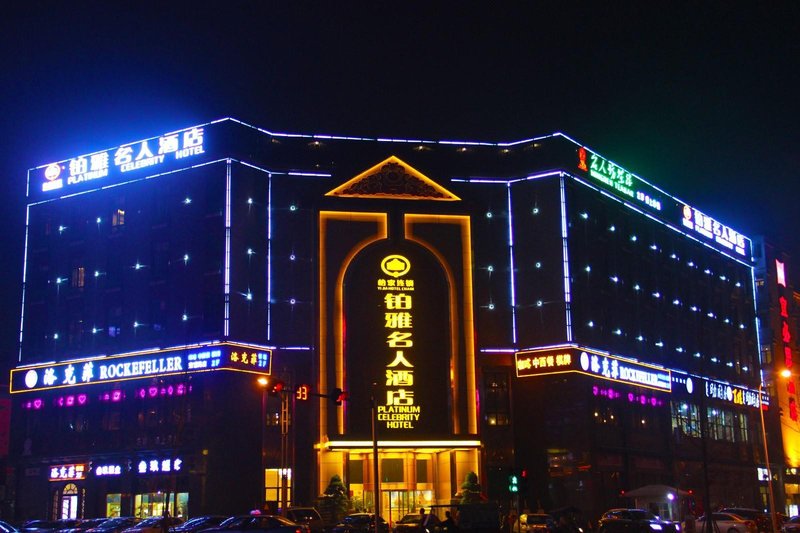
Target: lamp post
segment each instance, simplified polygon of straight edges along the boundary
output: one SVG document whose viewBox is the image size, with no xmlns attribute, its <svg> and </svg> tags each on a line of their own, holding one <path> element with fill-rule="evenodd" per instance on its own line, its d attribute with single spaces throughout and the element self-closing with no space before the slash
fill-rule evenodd
<svg viewBox="0 0 800 533">
<path fill-rule="evenodd" d="M 775 504 L 772 473 L 770 463 L 767 437 L 763 404 L 764 384 L 763 379 L 759 384 L 758 392 L 759 396 L 759 409 L 764 451 L 764 456 L 767 474 L 768 496 L 769 500 L 771 524 L 774 533 L 778 533 L 779 529 Z M 789 377 L 791 374 L 786 368 L 778 374 L 782 377 Z"/>
<path fill-rule="evenodd" d="M 267 411 L 266 407 L 267 397 L 267 386 L 269 382 L 268 378 L 264 377 L 259 377 L 257 381 L 262 388 L 261 409 L 261 418 L 260 422 L 261 430 L 261 460 L 260 485 L 261 483 L 260 495 L 257 501 L 259 506 L 262 508 L 266 501 L 266 421 Z"/>
</svg>

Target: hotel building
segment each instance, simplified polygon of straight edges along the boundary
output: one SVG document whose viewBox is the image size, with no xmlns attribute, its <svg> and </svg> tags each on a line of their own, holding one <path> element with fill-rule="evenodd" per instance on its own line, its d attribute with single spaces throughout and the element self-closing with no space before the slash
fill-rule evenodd
<svg viewBox="0 0 800 533">
<path fill-rule="evenodd" d="M 24 285 L 19 360 L 11 375 L 17 515 L 54 516 L 159 515 L 166 505 L 177 515 L 244 512 L 267 501 L 273 507 L 313 503 L 334 475 L 342 476 L 355 507 L 374 509 L 378 463 L 381 513 L 392 520 L 421 505 L 450 504 L 468 472 L 477 473 L 487 498 L 510 503 L 507 475 L 524 470 L 531 479 L 521 504 L 531 508 L 576 505 L 592 516 L 624 501 L 623 491 L 653 483 L 699 494 L 708 486 L 712 503 L 755 504 L 766 495 L 756 473 L 764 463 L 759 448 L 760 369 L 752 245 L 747 237 L 562 134 L 505 143 L 387 139 L 275 133 L 229 118 L 37 167 L 29 171 Z"/>
</svg>

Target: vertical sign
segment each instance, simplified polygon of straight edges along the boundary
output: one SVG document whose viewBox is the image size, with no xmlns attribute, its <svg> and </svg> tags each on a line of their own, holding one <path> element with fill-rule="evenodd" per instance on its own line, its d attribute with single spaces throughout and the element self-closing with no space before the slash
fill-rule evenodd
<svg viewBox="0 0 800 533">
<path fill-rule="evenodd" d="M 788 302 L 785 296 L 781 295 L 779 299 L 781 323 L 781 338 L 783 346 L 785 368 L 791 371 L 793 366 L 793 355 L 791 345 L 792 338 L 789 323 Z M 790 418 L 796 422 L 798 419 L 795 379 L 791 378 L 786 382 Z M 784 264 L 776 259 L 776 280 L 778 285 L 786 289 L 785 272 Z"/>
<path fill-rule="evenodd" d="M 376 290 L 382 296 L 386 346 L 385 367 L 385 375 L 386 397 L 379 400 L 377 417 L 380 424 L 388 429 L 413 429 L 419 420 L 422 413 L 421 408 L 415 401 L 415 370 L 413 362 L 415 358 L 414 341 L 415 280 L 408 275 L 411 269 L 411 263 L 406 257 L 398 254 L 390 254 L 381 260 L 381 272 L 386 276 L 378 278 Z"/>
</svg>

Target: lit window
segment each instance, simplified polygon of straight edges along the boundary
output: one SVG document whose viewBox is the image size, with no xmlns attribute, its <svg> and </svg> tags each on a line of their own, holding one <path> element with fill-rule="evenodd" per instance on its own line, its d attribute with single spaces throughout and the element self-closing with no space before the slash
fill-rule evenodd
<svg viewBox="0 0 800 533">
<path fill-rule="evenodd" d="M 116 227 L 117 226 L 121 226 L 125 224 L 125 211 L 119 207 L 112 215 L 112 226 Z"/>
</svg>

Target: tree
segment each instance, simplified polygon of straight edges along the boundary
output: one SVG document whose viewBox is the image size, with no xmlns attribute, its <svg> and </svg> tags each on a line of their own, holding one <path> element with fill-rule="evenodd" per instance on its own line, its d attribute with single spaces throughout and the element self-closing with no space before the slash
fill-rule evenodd
<svg viewBox="0 0 800 533">
<path fill-rule="evenodd" d="M 478 476 L 473 472 L 471 471 L 466 474 L 464 482 L 461 484 L 460 489 L 461 504 L 467 504 L 482 502 L 481 491 L 481 487 L 478 483 Z"/>
<path fill-rule="evenodd" d="M 321 510 L 330 515 L 330 520 L 336 523 L 344 517 L 349 507 L 349 497 L 347 488 L 342 481 L 340 476 L 337 474 L 332 476 L 328 485 L 324 491 L 320 501 Z"/>
</svg>

